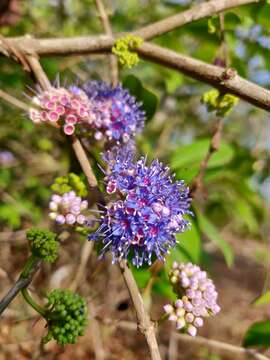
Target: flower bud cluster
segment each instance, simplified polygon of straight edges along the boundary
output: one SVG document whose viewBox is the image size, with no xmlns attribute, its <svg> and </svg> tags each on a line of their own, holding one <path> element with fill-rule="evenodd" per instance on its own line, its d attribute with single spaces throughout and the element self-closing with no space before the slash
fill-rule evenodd
<svg viewBox="0 0 270 360">
<path fill-rule="evenodd" d="M 58 256 L 59 244 L 56 238 L 56 234 L 48 230 L 36 228 L 32 228 L 27 231 L 26 236 L 28 240 L 31 251 L 33 255 L 42 259 L 47 262 L 54 262 Z"/>
<path fill-rule="evenodd" d="M 88 208 L 88 201 L 83 199 L 79 196 L 76 195 L 75 191 L 70 191 L 62 195 L 53 194 L 50 201 L 49 206 L 50 211 L 49 215 L 51 219 L 55 220 L 56 223 L 60 225 L 66 224 L 69 225 L 73 225 L 77 224 L 80 225 L 84 225 L 86 221 L 86 217 L 85 213 Z"/>
<path fill-rule="evenodd" d="M 29 115 L 30 113 L 30 119 L 35 123 L 47 122 L 56 124 L 59 127 L 63 127 L 63 130 L 66 135 L 72 135 L 75 131 L 76 124 L 89 121 L 90 117 L 91 103 L 83 90 L 77 88 L 76 92 L 69 91 L 63 88 L 51 88 L 50 90 L 39 93 L 33 100 L 35 107 L 30 108 Z"/>
<path fill-rule="evenodd" d="M 143 42 L 143 40 L 141 37 L 130 34 L 129 34 L 125 36 L 125 37 L 117 39 L 112 49 L 112 52 L 117 56 L 120 63 L 122 65 L 128 68 L 131 68 L 135 66 L 139 63 L 139 58 L 138 54 L 130 49 L 135 49 L 139 47 Z"/>
<path fill-rule="evenodd" d="M 47 297 L 48 301 L 46 308 L 48 308 L 46 318 L 48 325 L 48 334 L 42 339 L 46 343 L 52 339 L 56 340 L 58 344 L 63 345 L 70 343 L 71 344 L 76 343 L 78 336 L 84 335 L 85 330 L 87 323 L 87 309 L 85 300 L 79 295 L 68 290 L 56 289 L 51 292 Z"/>
<path fill-rule="evenodd" d="M 169 320 L 176 322 L 176 329 L 185 331 L 192 336 L 196 336 L 198 328 L 203 326 L 204 321 L 203 318 L 218 314 L 220 310 L 217 300 L 218 295 L 212 280 L 207 277 L 207 273 L 201 270 L 199 266 L 190 263 L 182 264 L 175 262 L 169 274 L 170 281 L 173 285 L 175 292 L 181 297 L 172 305 L 167 303 L 164 307 L 165 312 L 169 315 Z"/>
<path fill-rule="evenodd" d="M 54 182 L 51 186 L 51 190 L 56 193 L 62 195 L 65 193 L 69 192 L 72 190 L 74 190 L 78 196 L 85 197 L 87 194 L 87 188 L 83 180 L 79 176 L 74 173 L 69 173 L 65 176 L 57 177 L 54 181 Z"/>
</svg>

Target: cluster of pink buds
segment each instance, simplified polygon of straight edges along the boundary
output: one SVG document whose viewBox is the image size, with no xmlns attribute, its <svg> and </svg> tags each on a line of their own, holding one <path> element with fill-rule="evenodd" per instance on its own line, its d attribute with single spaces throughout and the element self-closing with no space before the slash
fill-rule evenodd
<svg viewBox="0 0 270 360">
<path fill-rule="evenodd" d="M 65 224 L 70 225 L 74 225 L 76 224 L 81 225 L 85 224 L 86 220 L 85 212 L 88 208 L 88 204 L 87 200 L 82 200 L 82 198 L 76 195 L 75 191 L 71 191 L 63 194 L 62 196 L 57 194 L 53 194 L 50 201 L 49 206 L 50 211 L 49 215 L 51 219 L 55 220 L 57 224 L 61 225 Z"/>
<path fill-rule="evenodd" d="M 29 112 L 31 120 L 35 123 L 47 122 L 52 123 L 59 127 L 63 127 L 63 130 L 66 135 L 72 135 L 75 130 L 75 125 L 78 123 L 87 122 L 91 121 L 91 103 L 84 91 L 80 89 L 76 89 L 76 91 L 69 91 L 63 88 L 51 88 L 50 90 L 39 93 L 32 100 L 35 106 L 35 107 L 30 108 Z"/>
<path fill-rule="evenodd" d="M 218 295 L 212 280 L 207 277 L 207 273 L 201 270 L 199 266 L 190 263 L 184 264 L 180 264 L 175 261 L 169 275 L 170 280 L 175 290 L 180 297 L 173 305 L 167 303 L 164 307 L 165 312 L 169 315 L 169 320 L 176 322 L 176 327 L 178 330 L 182 330 L 195 337 L 197 333 L 197 328 L 202 327 L 204 322 L 203 318 L 219 313 L 220 309 L 219 305 L 217 303 L 217 299 Z"/>
</svg>

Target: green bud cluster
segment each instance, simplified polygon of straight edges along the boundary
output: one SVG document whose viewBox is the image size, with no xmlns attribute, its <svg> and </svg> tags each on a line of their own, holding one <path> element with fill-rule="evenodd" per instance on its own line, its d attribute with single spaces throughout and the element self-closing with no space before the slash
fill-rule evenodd
<svg viewBox="0 0 270 360">
<path fill-rule="evenodd" d="M 56 234 L 46 229 L 32 228 L 27 231 L 26 236 L 28 240 L 31 251 L 33 255 L 47 262 L 54 262 L 57 258 L 58 254 L 59 244 L 56 238 Z"/>
<path fill-rule="evenodd" d="M 135 66 L 139 63 L 139 58 L 137 53 L 133 51 L 131 51 L 131 49 L 135 49 L 137 48 L 142 44 L 143 40 L 141 37 L 130 34 L 122 38 L 117 39 L 112 49 L 112 52 L 117 56 L 120 63 L 122 65 L 128 68 L 131 68 Z"/>
<path fill-rule="evenodd" d="M 69 173 L 67 176 L 57 177 L 51 187 L 52 190 L 56 193 L 57 193 L 61 195 L 70 191 L 74 190 L 78 196 L 83 197 L 87 196 L 87 189 L 85 184 L 79 176 L 73 173 Z"/>
<path fill-rule="evenodd" d="M 48 325 L 48 334 L 42 340 L 46 343 L 52 339 L 56 340 L 58 344 L 63 345 L 76 343 L 78 336 L 84 335 L 85 330 L 87 323 L 87 309 L 85 300 L 79 295 L 68 290 L 55 289 L 47 296 L 48 302 L 46 306 L 47 310 L 46 318 Z"/>
<path fill-rule="evenodd" d="M 217 115 L 222 117 L 229 114 L 233 107 L 238 103 L 239 99 L 235 96 L 231 94 L 220 94 L 220 93 L 217 89 L 213 89 L 204 93 L 201 100 L 206 106 L 208 111 L 210 112 L 212 111 L 216 111 Z"/>
</svg>

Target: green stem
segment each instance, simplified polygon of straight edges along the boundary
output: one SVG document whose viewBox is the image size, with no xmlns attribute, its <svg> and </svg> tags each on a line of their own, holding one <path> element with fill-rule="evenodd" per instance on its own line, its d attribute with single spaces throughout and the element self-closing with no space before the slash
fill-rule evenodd
<svg viewBox="0 0 270 360">
<path fill-rule="evenodd" d="M 31 255 L 26 262 L 24 267 L 21 273 L 20 277 L 23 278 L 27 278 L 31 272 L 32 268 L 33 268 L 37 261 L 37 257 L 36 257 L 33 255 Z"/>
<path fill-rule="evenodd" d="M 47 313 L 46 309 L 41 306 L 37 304 L 30 294 L 27 288 L 26 287 L 22 289 L 21 292 L 26 302 L 35 310 L 42 316 L 45 318 L 46 318 L 46 313 Z"/>
<path fill-rule="evenodd" d="M 164 314 L 160 317 L 161 318 L 156 321 L 156 322 L 158 326 L 165 322 L 169 317 L 169 314 L 166 313 Z"/>
</svg>

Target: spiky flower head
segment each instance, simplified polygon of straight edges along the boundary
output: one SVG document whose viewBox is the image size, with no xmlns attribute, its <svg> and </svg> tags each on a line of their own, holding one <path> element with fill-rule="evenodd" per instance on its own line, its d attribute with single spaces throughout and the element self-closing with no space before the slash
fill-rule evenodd
<svg viewBox="0 0 270 360">
<path fill-rule="evenodd" d="M 62 87 L 56 88 L 53 87 L 49 90 L 45 91 L 41 91 L 32 99 L 34 107 L 30 108 L 29 112 L 30 118 L 34 123 L 40 123 L 45 122 L 50 123 L 58 127 L 61 127 L 66 135 L 72 135 L 75 131 L 76 124 L 78 124 L 91 121 L 91 104 L 87 96 L 83 90 L 77 88 L 75 92 L 72 88 L 68 90 Z"/>
<path fill-rule="evenodd" d="M 169 274 L 169 277 L 175 291 L 179 297 L 173 305 L 167 303 L 164 307 L 165 312 L 169 315 L 169 320 L 175 322 L 177 330 L 182 330 L 194 337 L 197 333 L 197 328 L 202 327 L 204 322 L 203 318 L 218 314 L 220 310 L 217 300 L 218 295 L 213 281 L 209 279 L 206 272 L 201 270 L 200 267 L 191 263 L 181 264 L 175 262 Z"/>
<path fill-rule="evenodd" d="M 76 225 L 74 224 L 83 225 L 86 221 L 86 217 L 85 213 L 88 208 L 88 204 L 87 200 L 83 200 L 81 197 L 76 195 L 75 191 L 70 191 L 62 195 L 53 194 L 50 201 L 49 205 L 50 211 L 49 215 L 52 220 L 55 220 L 56 223 L 60 225 L 66 224 L 69 225 Z"/>
<path fill-rule="evenodd" d="M 114 88 L 104 82 L 90 81 L 83 85 L 83 89 L 93 104 L 92 115 L 92 121 L 91 126 L 94 131 L 94 135 L 97 140 L 105 139 L 106 140 L 125 143 L 134 137 L 137 133 L 141 131 L 144 126 L 145 114 L 141 108 L 141 104 L 136 101 L 135 97 L 131 96 L 128 90 L 119 85 Z"/>
<path fill-rule="evenodd" d="M 136 162 L 132 161 L 132 155 L 124 148 L 117 152 L 114 161 L 110 153 L 105 155 L 105 159 L 111 167 L 111 172 L 107 177 L 107 192 L 119 194 L 121 200 L 115 201 L 108 205 L 102 219 L 101 227 L 93 234 L 88 237 L 91 241 L 103 237 L 104 248 L 102 253 L 109 250 L 113 253 L 113 262 L 119 259 L 126 259 L 130 253 L 134 265 L 138 267 L 145 263 L 151 264 L 154 256 L 162 260 L 169 251 L 176 243 L 175 234 L 183 232 L 189 226 L 189 222 L 183 216 L 190 213 L 189 208 L 190 203 L 189 190 L 185 186 L 183 181 L 174 182 L 168 168 L 156 160 L 147 167 L 146 159 L 142 158 Z"/>
<path fill-rule="evenodd" d="M 47 295 L 48 302 L 46 306 L 47 309 L 46 314 L 46 318 L 48 325 L 48 334 L 43 338 L 43 342 L 46 343 L 52 339 L 56 340 L 58 344 L 63 345 L 76 343 L 78 336 L 84 335 L 85 330 L 87 323 L 87 309 L 85 300 L 79 295 L 68 290 L 56 289 Z"/>
<path fill-rule="evenodd" d="M 56 238 L 56 234 L 46 229 L 32 228 L 27 231 L 26 236 L 28 240 L 31 251 L 33 255 L 42 259 L 47 262 L 54 262 L 58 255 L 59 244 Z"/>
</svg>

